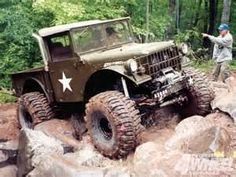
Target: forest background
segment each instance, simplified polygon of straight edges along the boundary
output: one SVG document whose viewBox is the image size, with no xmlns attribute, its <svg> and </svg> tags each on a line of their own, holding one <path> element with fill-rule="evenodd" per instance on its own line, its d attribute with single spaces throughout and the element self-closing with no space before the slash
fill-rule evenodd
<svg viewBox="0 0 236 177">
<path fill-rule="evenodd" d="M 191 46 L 192 50 L 196 52 L 200 49 L 210 49 L 205 51 L 209 55 L 204 55 L 204 62 L 195 62 L 200 66 L 208 69 L 213 63 L 206 60 L 210 58 L 212 45 L 209 41 L 202 39 L 201 32 L 217 35 L 217 28 L 220 23 L 229 23 L 232 35 L 236 35 L 236 1 L 230 0 L 0 0 L 0 90 L 10 89 L 11 85 L 9 74 L 29 68 L 35 67 L 41 65 L 41 56 L 36 42 L 31 35 L 39 29 L 45 27 L 85 20 L 98 19 L 111 19 L 121 17 L 130 16 L 134 33 L 136 38 L 143 42 L 148 41 L 153 41 L 174 40 L 177 42 L 186 42 Z M 0 93 L 0 102 L 2 97 L 6 97 Z M 232 67 L 236 65 L 234 60 Z M 9 101 L 7 96 L 5 102 Z"/>
</svg>

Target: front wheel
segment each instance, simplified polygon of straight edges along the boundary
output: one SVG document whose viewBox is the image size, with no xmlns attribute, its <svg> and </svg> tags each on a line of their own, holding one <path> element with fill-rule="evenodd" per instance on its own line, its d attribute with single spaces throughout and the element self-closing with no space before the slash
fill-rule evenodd
<svg viewBox="0 0 236 177">
<path fill-rule="evenodd" d="M 29 128 L 33 129 L 34 126 L 39 123 L 46 120 L 53 118 L 54 114 L 48 102 L 46 96 L 45 98 L 44 94 L 37 92 L 29 92 L 31 93 L 27 93 L 21 96 L 18 103 L 18 107 L 17 114 L 18 120 L 20 124 L 21 128 Z"/>
<path fill-rule="evenodd" d="M 188 99 L 188 103 L 182 106 L 182 113 L 185 117 L 195 115 L 201 115 L 203 116 L 211 112 L 211 108 L 210 104 L 214 97 L 214 95 L 213 91 L 208 84 L 206 76 L 202 73 L 192 68 L 190 68 L 185 71 L 188 76 L 191 76 L 193 83 L 186 92 Z"/>
<path fill-rule="evenodd" d="M 105 156 L 112 158 L 121 158 L 127 156 L 135 147 L 137 143 L 136 140 L 137 133 L 139 132 L 140 120 L 139 111 L 135 109 L 134 103 L 130 99 L 126 98 L 123 94 L 117 91 L 106 91 L 95 96 L 91 98 L 89 102 L 86 106 L 86 116 L 87 126 L 90 136 L 95 147 Z"/>
</svg>

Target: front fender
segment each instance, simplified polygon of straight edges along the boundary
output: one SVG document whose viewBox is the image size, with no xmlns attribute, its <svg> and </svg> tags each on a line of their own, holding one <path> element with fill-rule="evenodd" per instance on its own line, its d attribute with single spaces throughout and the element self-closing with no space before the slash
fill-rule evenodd
<svg viewBox="0 0 236 177">
<path fill-rule="evenodd" d="M 146 82 L 151 80 L 152 79 L 151 76 L 144 74 L 141 75 L 136 73 L 128 74 L 127 70 L 125 69 L 124 65 L 111 65 L 106 67 L 102 70 L 109 70 L 117 73 L 121 75 L 125 78 L 131 81 L 136 85 L 139 85 Z"/>
</svg>

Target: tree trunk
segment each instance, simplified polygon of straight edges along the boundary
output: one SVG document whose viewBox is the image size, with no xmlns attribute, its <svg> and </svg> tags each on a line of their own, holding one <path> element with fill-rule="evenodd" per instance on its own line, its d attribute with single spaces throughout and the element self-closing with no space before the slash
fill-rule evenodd
<svg viewBox="0 0 236 177">
<path fill-rule="evenodd" d="M 149 25 L 150 21 L 149 23 L 150 11 L 150 0 L 146 0 L 146 35 L 145 42 L 148 42 L 149 36 Z"/>
<path fill-rule="evenodd" d="M 218 4 L 216 3 L 219 1 L 215 0 L 209 0 L 209 24 L 208 28 L 207 33 L 211 35 L 214 33 L 215 25 L 216 25 L 217 9 Z M 209 48 L 212 46 L 210 40 L 208 38 L 204 38 L 204 42 L 203 43 L 204 47 Z M 205 0 L 205 4 L 206 2 L 208 0 Z"/>
<path fill-rule="evenodd" d="M 176 0 L 176 25 L 177 33 L 179 31 L 180 17 L 180 0 Z"/>
<path fill-rule="evenodd" d="M 175 12 L 176 4 L 176 0 L 169 0 L 169 15 L 172 21 L 167 30 L 167 37 L 168 37 L 172 36 L 175 32 L 175 24 L 174 26 L 175 20 Z"/>
<path fill-rule="evenodd" d="M 197 11 L 195 16 L 195 20 L 193 26 L 196 27 L 198 23 L 199 19 L 200 13 L 202 2 L 202 0 L 199 0 L 198 2 L 198 6 Z"/>
<path fill-rule="evenodd" d="M 229 0 L 224 0 L 223 9 L 221 19 L 221 23 L 227 23 L 228 24 L 230 19 L 230 15 L 231 3 L 233 1 Z"/>
<path fill-rule="evenodd" d="M 215 27 L 216 23 L 217 11 L 217 1 L 215 0 L 210 0 L 209 8 L 210 10 L 210 14 L 208 15 L 210 15 L 209 19 L 209 23 L 208 34 L 213 34 L 214 32 Z"/>
</svg>

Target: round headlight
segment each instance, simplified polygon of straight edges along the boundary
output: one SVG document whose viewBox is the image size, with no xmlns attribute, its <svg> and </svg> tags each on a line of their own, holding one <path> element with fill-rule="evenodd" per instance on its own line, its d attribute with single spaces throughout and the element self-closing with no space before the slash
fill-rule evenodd
<svg viewBox="0 0 236 177">
<path fill-rule="evenodd" d="M 137 62 L 133 59 L 129 59 L 127 62 L 127 68 L 129 71 L 129 72 L 133 73 L 137 71 L 138 70 L 138 66 Z"/>
<path fill-rule="evenodd" d="M 181 51 L 185 56 L 188 52 L 188 45 L 186 43 L 182 43 L 180 46 L 181 50 Z"/>
</svg>

